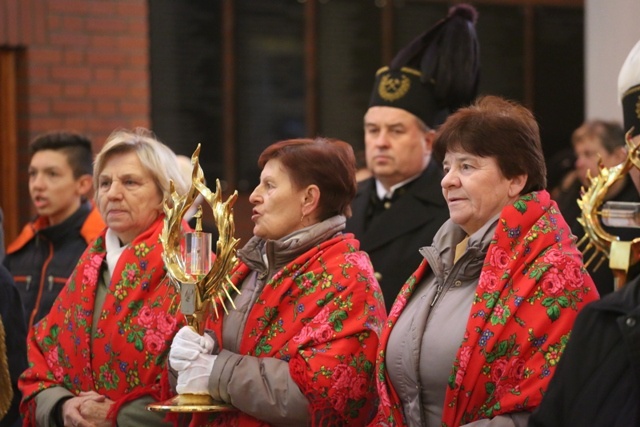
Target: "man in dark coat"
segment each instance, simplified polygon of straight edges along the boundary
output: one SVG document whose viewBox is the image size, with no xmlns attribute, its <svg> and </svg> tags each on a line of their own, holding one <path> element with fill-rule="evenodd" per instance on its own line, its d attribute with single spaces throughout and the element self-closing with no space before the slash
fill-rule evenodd
<svg viewBox="0 0 640 427">
<path fill-rule="evenodd" d="M 364 118 L 366 164 L 374 176 L 361 182 L 352 206 L 353 215 L 347 222 L 346 231 L 353 232 L 361 242 L 361 248 L 369 254 L 382 289 L 387 310 L 391 307 L 401 287 L 414 271 L 422 258 L 418 251 L 420 247 L 430 245 L 436 232 L 450 215 L 439 184 L 443 176 L 440 167 L 431 157 L 434 130 L 450 113 L 472 101 L 476 96 L 479 74 L 479 49 L 475 30 L 476 10 L 467 5 L 457 5 L 450 10 L 448 16 L 414 40 L 397 54 L 389 66 L 378 70 L 368 109 Z"/>
<path fill-rule="evenodd" d="M 379 213 L 367 221 L 365 217 L 372 214 L 367 211 L 373 210 L 376 203 L 385 204 L 377 199 L 375 179 L 369 179 L 359 185 L 358 192 L 352 204 L 353 215 L 346 226 L 361 240 L 361 248 L 369 254 L 382 290 L 388 312 L 401 287 L 420 263 L 420 256 L 418 249 L 431 243 L 436 232 L 449 217 L 448 207 L 442 195 L 440 184 L 442 176 L 440 167 L 431 159 L 427 166 L 413 182 L 404 189 L 404 194 Z"/>
<path fill-rule="evenodd" d="M 622 288 L 600 300 L 588 305 L 579 313 L 568 344 L 542 403 L 530 419 L 529 427 L 583 426 L 596 427 L 631 427 L 640 425 L 638 410 L 640 406 L 640 394 L 638 389 L 640 385 L 640 276 Z"/>
<path fill-rule="evenodd" d="M 640 278 L 635 278 L 621 289 L 609 294 L 602 299 L 586 306 L 577 318 L 571 336 L 544 398 L 541 404 L 530 418 L 529 427 L 583 426 L 596 427 L 623 427 L 640 426 Z M 625 129 L 632 132 L 634 146 L 640 145 L 640 116 L 635 108 L 640 102 L 640 40 L 632 50 L 623 66 L 618 80 L 619 94 L 623 104 Z M 632 158 L 635 167 L 630 170 L 629 174 L 636 188 L 640 193 L 640 159 L 636 153 Z"/>
</svg>

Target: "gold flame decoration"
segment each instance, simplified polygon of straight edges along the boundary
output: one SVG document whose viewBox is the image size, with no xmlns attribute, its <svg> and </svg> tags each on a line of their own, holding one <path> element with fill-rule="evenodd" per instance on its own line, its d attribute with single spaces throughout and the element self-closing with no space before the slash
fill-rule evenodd
<svg viewBox="0 0 640 427">
<path fill-rule="evenodd" d="M 585 234 L 578 243 L 578 247 L 583 246 L 583 253 L 587 258 L 589 251 L 593 251 L 584 266 L 589 266 L 593 261 L 599 259 L 595 269 L 599 268 L 605 259 L 610 259 L 609 266 L 613 271 L 616 282 L 616 288 L 620 287 L 625 281 L 629 266 L 637 263 L 640 250 L 640 237 L 636 238 L 631 241 L 621 241 L 619 237 L 609 233 L 604 229 L 600 220 L 600 208 L 604 201 L 608 191 L 613 184 L 624 177 L 633 167 L 640 168 L 640 147 L 633 144 L 630 130 L 625 137 L 628 153 L 626 159 L 618 165 L 608 168 L 603 166 L 600 159 L 599 164 L 599 173 L 593 178 L 588 171 L 589 187 L 586 189 L 582 188 L 582 196 L 577 201 L 581 211 L 581 216 L 578 220 L 585 230 Z"/>
<path fill-rule="evenodd" d="M 6 336 L 4 327 L 1 317 L 0 319 L 0 420 L 4 417 L 10 408 L 13 397 L 13 392 L 8 362 L 7 346 L 5 340 Z"/>
<path fill-rule="evenodd" d="M 195 322 L 200 323 L 210 307 L 214 308 L 216 317 L 219 317 L 218 304 L 228 313 L 225 303 L 228 300 L 235 309 L 230 290 L 240 293 L 231 281 L 229 275 L 237 262 L 235 252 L 239 239 L 234 237 L 235 228 L 233 214 L 233 207 L 238 195 L 236 190 L 224 203 L 222 199 L 222 193 L 219 180 L 216 180 L 216 191 L 212 192 L 205 184 L 203 171 L 199 163 L 200 143 L 191 157 L 191 163 L 193 167 L 191 186 L 185 195 L 181 195 L 176 192 L 173 181 L 170 182 L 170 196 L 165 199 L 164 204 L 165 219 L 162 233 L 160 238 L 163 245 L 163 259 L 172 283 L 179 292 L 182 283 L 194 282 L 194 278 L 186 274 L 185 263 L 181 251 L 182 229 L 182 221 L 185 214 L 195 201 L 200 193 L 211 208 L 219 236 L 216 245 L 216 258 L 209 272 L 203 277 L 196 281 L 196 316 Z"/>
</svg>

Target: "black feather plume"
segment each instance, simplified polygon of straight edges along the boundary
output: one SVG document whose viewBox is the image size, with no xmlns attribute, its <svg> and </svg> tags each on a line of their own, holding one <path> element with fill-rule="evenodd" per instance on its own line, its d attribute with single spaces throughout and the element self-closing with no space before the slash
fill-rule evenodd
<svg viewBox="0 0 640 427">
<path fill-rule="evenodd" d="M 421 71 L 422 75 L 421 79 L 423 83 L 433 84 L 436 101 L 441 107 L 447 107 L 453 110 L 470 103 L 476 96 L 478 87 L 480 66 L 479 57 L 479 45 L 475 29 L 478 14 L 475 8 L 468 4 L 458 4 L 449 9 L 448 16 L 438 22 L 431 28 L 417 37 L 398 53 L 391 63 L 389 68 L 396 69 L 403 67 L 410 67 Z"/>
</svg>

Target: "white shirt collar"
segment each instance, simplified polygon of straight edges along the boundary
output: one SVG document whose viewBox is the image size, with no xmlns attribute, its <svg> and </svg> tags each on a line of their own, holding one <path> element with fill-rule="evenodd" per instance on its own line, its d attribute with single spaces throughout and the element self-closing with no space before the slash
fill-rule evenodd
<svg viewBox="0 0 640 427">
<path fill-rule="evenodd" d="M 394 185 L 389 188 L 388 192 L 380 181 L 376 179 L 375 181 L 376 185 L 376 192 L 379 199 L 382 200 L 386 197 L 386 198 L 390 199 L 393 195 L 396 190 L 413 181 L 421 175 L 423 171 L 414 176 L 408 179 Z"/>
<path fill-rule="evenodd" d="M 120 241 L 116 235 L 112 230 L 108 228 L 106 232 L 105 240 L 106 252 L 106 259 L 109 272 L 109 277 L 112 277 L 115 267 L 119 259 L 127 245 L 121 246 Z"/>
</svg>

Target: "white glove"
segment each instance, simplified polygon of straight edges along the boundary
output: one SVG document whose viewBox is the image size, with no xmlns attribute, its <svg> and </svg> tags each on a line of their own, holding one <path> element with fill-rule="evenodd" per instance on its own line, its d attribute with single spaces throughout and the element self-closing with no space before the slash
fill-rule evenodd
<svg viewBox="0 0 640 427">
<path fill-rule="evenodd" d="M 180 370 L 185 368 L 184 362 L 195 360 L 199 354 L 211 354 L 216 346 L 215 340 L 208 334 L 201 335 L 188 326 L 183 326 L 175 336 L 171 345 L 169 359 L 172 369 Z"/>
<path fill-rule="evenodd" d="M 187 393 L 202 394 L 208 394 L 208 380 L 214 363 L 217 356 L 210 354 L 216 346 L 215 340 L 208 334 L 200 335 L 190 327 L 186 326 L 179 330 L 172 342 L 169 358 L 170 366 L 178 372 L 178 378 L 176 391 L 181 394 Z"/>
<path fill-rule="evenodd" d="M 195 360 L 188 362 L 188 366 L 184 369 L 179 369 L 176 389 L 179 394 L 209 394 L 208 387 L 209 378 L 215 362 L 217 355 L 203 354 L 199 354 Z"/>
</svg>

